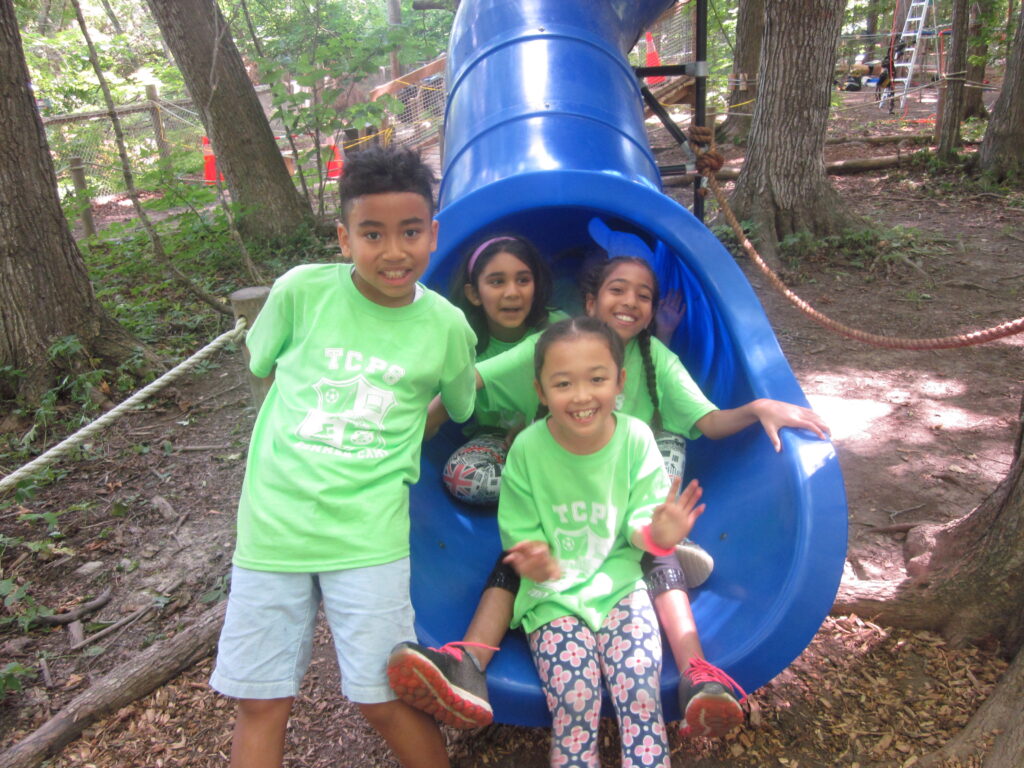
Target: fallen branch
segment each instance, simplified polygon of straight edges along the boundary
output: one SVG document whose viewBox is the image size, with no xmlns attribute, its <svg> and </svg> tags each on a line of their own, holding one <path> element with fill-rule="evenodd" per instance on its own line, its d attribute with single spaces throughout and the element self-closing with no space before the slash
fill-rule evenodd
<svg viewBox="0 0 1024 768">
<path fill-rule="evenodd" d="M 831 175 L 847 175 L 851 174 L 897 167 L 909 160 L 911 155 L 904 153 L 884 156 L 872 158 L 863 158 L 841 161 L 835 161 L 826 164 L 826 172 Z M 663 180 L 664 186 L 684 186 L 692 184 L 697 176 L 691 175 L 682 175 L 667 178 Z M 724 167 L 715 173 L 715 178 L 719 180 L 733 180 L 739 177 L 740 169 Z"/>
<path fill-rule="evenodd" d="M 833 145 L 845 143 L 862 143 L 874 145 L 888 143 L 894 143 L 901 142 L 929 144 L 934 141 L 934 133 L 919 133 L 917 134 L 900 134 L 880 136 L 863 136 L 835 137 L 826 139 L 826 145 Z"/>
<path fill-rule="evenodd" d="M 131 624 L 141 618 L 156 606 L 148 605 L 137 610 L 128 616 L 123 618 L 99 631 L 70 646 L 70 651 L 78 650 Z"/>
<path fill-rule="evenodd" d="M 843 175 L 890 168 L 899 166 L 911 157 L 905 153 L 883 156 L 872 158 L 862 158 L 826 163 L 826 172 L 831 175 Z"/>
<path fill-rule="evenodd" d="M 31 623 L 35 626 L 59 626 L 69 624 L 101 608 L 109 602 L 113 591 L 109 588 L 92 600 L 85 603 L 70 611 L 53 615 L 36 617 Z"/>
<path fill-rule="evenodd" d="M 33 768 L 75 739 L 91 724 L 146 695 L 213 652 L 223 619 L 226 603 L 221 603 L 205 613 L 192 625 L 171 638 L 156 643 L 124 664 L 114 669 L 69 703 L 53 717 L 24 739 L 0 754 L 0 768 Z"/>
</svg>

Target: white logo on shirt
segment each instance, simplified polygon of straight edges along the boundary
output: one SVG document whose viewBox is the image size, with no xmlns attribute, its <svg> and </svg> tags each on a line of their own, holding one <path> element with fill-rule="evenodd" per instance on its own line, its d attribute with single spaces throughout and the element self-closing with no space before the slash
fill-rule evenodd
<svg viewBox="0 0 1024 768">
<path fill-rule="evenodd" d="M 297 431 L 299 437 L 328 445 L 340 450 L 356 452 L 371 447 L 383 448 L 385 442 L 381 433 L 387 413 L 396 403 L 394 392 L 370 384 L 364 376 L 360 375 L 343 381 L 338 381 L 322 378 L 313 386 L 318 396 L 318 405 L 308 411 Z"/>
</svg>

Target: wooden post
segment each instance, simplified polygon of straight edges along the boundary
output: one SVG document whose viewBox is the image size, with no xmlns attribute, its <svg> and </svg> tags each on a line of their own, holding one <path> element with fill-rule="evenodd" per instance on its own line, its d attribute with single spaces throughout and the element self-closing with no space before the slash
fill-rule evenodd
<svg viewBox="0 0 1024 768">
<path fill-rule="evenodd" d="M 89 197 L 88 186 L 86 179 L 83 158 L 73 156 L 70 160 L 70 170 L 76 194 L 80 202 L 80 210 L 79 215 L 87 238 L 93 236 L 96 232 L 91 210 L 91 198 Z"/>
<path fill-rule="evenodd" d="M 251 328 L 263 306 L 270 291 L 269 287 L 250 287 L 236 290 L 229 296 L 236 321 L 240 317 L 245 317 L 247 328 Z M 258 378 L 250 372 L 249 379 L 253 405 L 259 410 L 274 380 L 273 373 L 265 378 Z M 243 358 L 248 369 L 250 356 L 247 347 L 243 344 Z"/>
<path fill-rule="evenodd" d="M 168 173 L 171 168 L 171 151 L 166 139 L 161 112 L 158 102 L 158 92 L 155 84 L 146 85 L 146 94 L 151 106 L 150 113 L 155 137 L 162 167 Z"/>
</svg>

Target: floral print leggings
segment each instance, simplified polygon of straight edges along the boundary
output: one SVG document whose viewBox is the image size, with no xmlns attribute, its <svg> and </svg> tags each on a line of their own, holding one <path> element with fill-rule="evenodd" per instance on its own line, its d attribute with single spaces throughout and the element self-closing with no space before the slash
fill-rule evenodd
<svg viewBox="0 0 1024 768">
<path fill-rule="evenodd" d="M 595 633 L 577 616 L 560 617 L 529 634 L 529 644 L 545 693 L 553 724 L 550 765 L 561 768 L 596 768 L 599 764 L 598 728 L 600 716 L 603 680 L 607 682 L 616 713 L 621 735 L 623 767 L 670 768 L 669 750 L 659 695 L 662 654 L 660 630 L 647 591 L 638 590 L 622 599 L 609 613 L 599 631 Z"/>
</svg>

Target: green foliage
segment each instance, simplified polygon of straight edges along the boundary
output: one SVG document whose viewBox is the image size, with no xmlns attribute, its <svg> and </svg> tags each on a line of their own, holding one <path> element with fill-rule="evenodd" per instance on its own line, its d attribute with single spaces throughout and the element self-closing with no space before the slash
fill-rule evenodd
<svg viewBox="0 0 1024 768">
<path fill-rule="evenodd" d="M 219 602 L 226 599 L 229 589 L 230 577 L 226 574 L 217 578 L 212 588 L 200 596 L 200 602 L 205 603 L 212 603 Z"/>
<path fill-rule="evenodd" d="M 806 231 L 789 235 L 780 242 L 780 253 L 785 262 L 794 270 L 799 270 L 802 263 L 815 262 L 870 271 L 882 269 L 888 272 L 900 265 L 920 268 L 919 264 L 911 259 L 923 260 L 935 246 L 926 242 L 926 237 L 916 229 L 898 226 L 890 228 L 874 228 L 851 230 L 839 234 L 820 238 Z"/>
<path fill-rule="evenodd" d="M 67 3 L 52 3 L 49 10 L 56 16 L 59 4 L 65 15 L 50 18 L 43 24 L 38 6 L 31 17 L 24 7 L 18 16 L 24 20 L 21 32 L 26 61 L 43 114 L 49 115 L 103 108 L 102 94 L 74 15 Z M 83 11 L 103 70 L 116 102 L 124 103 L 145 98 L 145 84 L 158 84 L 165 97 L 173 98 L 185 94 L 178 69 L 164 55 L 156 28 L 143 4 L 126 0 L 111 0 L 111 5 L 118 18 L 121 29 L 120 34 L 101 8 L 83 2 Z"/>
<path fill-rule="evenodd" d="M 254 41 L 252 54 L 259 64 L 261 81 L 271 83 L 274 107 L 288 134 L 313 137 L 311 148 L 299 154 L 298 165 L 311 180 L 319 212 L 324 213 L 327 186 L 326 167 L 332 152 L 325 144 L 327 139 L 344 146 L 346 129 L 377 131 L 388 113 L 401 113 L 403 106 L 399 100 L 388 96 L 369 103 L 364 82 L 388 63 L 389 52 L 398 48 L 400 62 L 406 66 L 417 64 L 424 58 L 433 58 L 443 47 L 437 39 L 434 46 L 412 24 L 388 25 L 384 4 L 349 1 L 296 4 L 287 9 L 276 8 L 273 14 L 258 13 L 258 6 L 252 5 L 253 21 L 263 39 L 258 52 Z"/>
<path fill-rule="evenodd" d="M 961 124 L 961 136 L 964 141 L 982 141 L 988 125 L 988 121 L 977 117 L 970 117 Z"/>
<path fill-rule="evenodd" d="M 9 662 L 0 668 L 0 701 L 9 694 L 18 692 L 22 690 L 25 682 L 34 679 L 38 673 L 34 668 L 28 667 L 16 662 Z"/>
<path fill-rule="evenodd" d="M 53 611 L 47 607 L 37 602 L 29 592 L 30 582 L 19 584 L 12 579 L 2 579 L 0 583 L 0 596 L 3 600 L 4 615 L 0 615 L 0 627 L 15 624 L 23 631 L 27 631 L 37 617 L 53 615 Z"/>
</svg>

